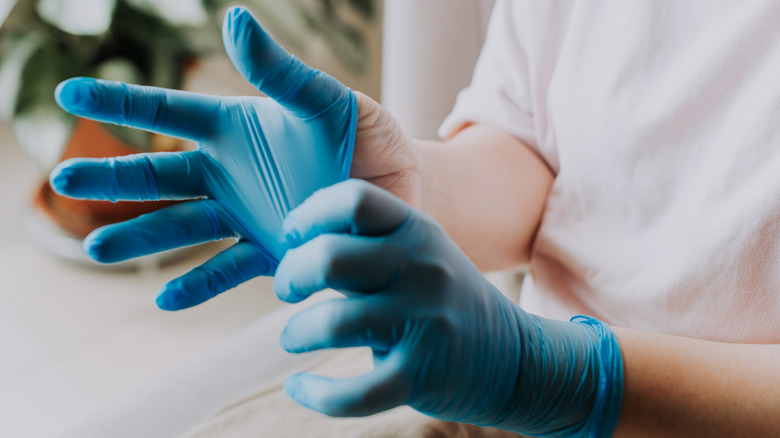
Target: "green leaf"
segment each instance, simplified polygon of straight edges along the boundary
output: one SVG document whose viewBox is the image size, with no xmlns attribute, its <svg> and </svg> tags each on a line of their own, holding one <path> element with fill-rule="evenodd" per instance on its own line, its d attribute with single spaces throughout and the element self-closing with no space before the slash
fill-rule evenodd
<svg viewBox="0 0 780 438">
<path fill-rule="evenodd" d="M 48 105 L 56 105 L 54 98 L 54 90 L 61 81 L 74 76 L 82 76 L 88 71 L 77 58 L 70 54 L 60 51 L 56 45 L 42 46 L 31 55 L 22 70 L 22 80 L 19 89 L 15 111 L 19 113 L 24 112 L 29 107 L 44 103 Z"/>
<path fill-rule="evenodd" d="M 77 58 L 59 50 L 55 44 L 37 49 L 24 65 L 14 116 L 13 130 L 20 147 L 34 160 L 43 171 L 49 171 L 60 157 L 69 138 L 76 119 L 58 107 L 54 99 L 54 91 L 58 83 L 69 77 L 83 75 L 86 70 Z"/>
<path fill-rule="evenodd" d="M 117 17 L 111 31 L 111 49 L 104 52 L 113 56 L 122 56 L 132 61 L 138 68 L 142 75 L 143 83 L 156 86 L 176 88 L 181 85 L 182 71 L 190 59 L 223 50 L 222 45 L 221 34 L 215 23 L 211 22 L 199 27 L 175 27 L 156 15 L 133 8 L 124 3 L 119 3 L 117 11 Z M 143 33 L 137 30 L 144 29 Z"/>
<path fill-rule="evenodd" d="M 208 13 L 204 5 L 202 0 L 126 0 L 129 5 L 144 12 L 150 13 L 159 17 L 170 24 L 177 26 L 188 26 L 195 27 L 205 25 L 208 21 Z"/>
<path fill-rule="evenodd" d="M 376 0 L 348 0 L 349 3 L 353 9 L 359 13 L 366 19 L 373 19 L 376 15 Z"/>
<path fill-rule="evenodd" d="M 115 57 L 107 60 L 98 65 L 95 70 L 95 77 L 101 79 L 136 84 L 141 83 L 143 79 L 141 73 L 134 63 L 128 59 L 123 57 Z"/>
<path fill-rule="evenodd" d="M 76 35 L 98 35 L 107 31 L 111 25 L 113 14 L 116 4 L 116 0 L 38 0 L 36 7 L 39 14 L 44 20 L 63 31 Z"/>
<path fill-rule="evenodd" d="M 22 83 L 22 78 L 24 68 L 28 61 L 33 55 L 43 44 L 42 40 L 33 34 L 25 34 L 23 35 L 16 35 L 4 41 L 0 45 L 2 55 L 0 55 L 0 120 L 8 120 L 13 116 L 17 103 L 17 99 Z"/>
</svg>

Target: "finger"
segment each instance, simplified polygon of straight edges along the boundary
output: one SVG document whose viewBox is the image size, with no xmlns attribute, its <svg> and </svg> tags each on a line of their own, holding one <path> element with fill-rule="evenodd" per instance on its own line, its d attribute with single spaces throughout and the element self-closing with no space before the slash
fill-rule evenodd
<svg viewBox="0 0 780 438">
<path fill-rule="evenodd" d="M 246 241 L 242 241 L 215 256 L 200 266 L 190 271 L 165 285 L 158 295 L 156 301 L 159 308 L 172 311 L 188 308 L 202 303 L 242 283 L 258 276 L 272 275 L 276 266 L 273 258 L 268 251 L 256 244 Z"/>
<path fill-rule="evenodd" d="M 221 222 L 218 212 L 220 208 L 213 200 L 204 200 L 178 204 L 120 223 L 99 228 L 88 235 L 82 245 L 85 252 L 95 260 L 104 263 L 112 263 L 159 252 L 214 240 L 218 240 L 235 235 L 233 231 Z"/>
<path fill-rule="evenodd" d="M 332 106 L 334 102 L 352 103 L 353 98 L 349 89 L 332 77 L 318 70 L 311 68 L 282 48 L 257 22 L 246 8 L 237 7 L 228 11 L 225 17 L 223 28 L 223 40 L 227 53 L 237 70 L 251 83 L 261 91 L 301 117 L 306 118 L 315 116 Z"/>
<path fill-rule="evenodd" d="M 377 354 L 385 354 L 397 341 L 399 336 L 386 308 L 372 300 L 365 298 L 351 298 L 347 299 L 335 299 L 316 304 L 298 313 L 290 319 L 281 336 L 281 345 L 287 352 L 298 353 L 330 348 L 371 347 Z"/>
<path fill-rule="evenodd" d="M 287 241 L 292 245 L 304 243 L 321 234 L 330 233 L 345 233 L 365 235 L 379 235 L 390 233 L 404 223 L 412 211 L 404 202 L 391 194 L 365 181 L 352 179 L 318 190 L 295 209 L 290 212 L 283 223 L 283 232 Z"/>
<path fill-rule="evenodd" d="M 308 408 L 330 416 L 339 417 L 358 417 L 370 415 L 387 410 L 406 403 L 411 398 L 412 388 L 408 379 L 398 372 L 392 362 L 381 362 L 371 371 L 365 374 L 345 379 L 334 379 L 322 376 L 305 373 L 293 374 L 286 379 L 284 385 L 286 393 L 296 402 Z"/>
<path fill-rule="evenodd" d="M 55 99 L 62 108 L 75 115 L 109 123 L 137 128 L 162 134 L 197 141 L 204 139 L 210 135 L 220 107 L 220 97 L 155 87 L 134 85 L 90 78 L 71 78 L 59 84 L 55 91 Z"/>
<path fill-rule="evenodd" d="M 141 154 L 101 159 L 77 158 L 64 161 L 55 168 L 50 175 L 50 184 L 57 193 L 76 198 L 113 201 L 122 200 L 140 201 L 165 199 L 170 200 L 190 199 L 205 196 L 206 192 L 203 175 L 203 168 L 210 165 L 208 158 L 200 151 Z"/>
<path fill-rule="evenodd" d="M 320 236 L 297 248 L 288 251 L 281 261 L 274 280 L 274 291 L 280 299 L 287 302 L 299 302 L 316 292 L 328 288 L 345 291 L 372 292 L 383 288 L 396 276 L 403 259 L 403 254 L 399 248 L 383 244 L 365 237 L 329 234 Z"/>
</svg>

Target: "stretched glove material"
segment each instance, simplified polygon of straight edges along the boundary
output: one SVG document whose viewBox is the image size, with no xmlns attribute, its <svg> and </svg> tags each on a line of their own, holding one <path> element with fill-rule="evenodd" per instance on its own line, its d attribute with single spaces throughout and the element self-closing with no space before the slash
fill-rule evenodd
<svg viewBox="0 0 780 438">
<path fill-rule="evenodd" d="M 108 200 L 198 199 L 123 223 L 96 230 L 85 241 L 85 251 L 98 261 L 113 262 L 173 248 L 228 237 L 241 238 L 239 243 L 186 275 L 167 284 L 158 298 L 158 305 L 169 310 L 192 306 L 255 276 L 272 274 L 284 251 L 278 235 L 284 215 L 318 189 L 348 178 L 357 120 L 357 105 L 354 93 L 333 78 L 302 63 L 279 46 L 243 8 L 235 8 L 227 13 L 222 31 L 227 52 L 237 69 L 267 97 L 221 97 L 83 78 L 70 79 L 59 85 L 55 98 L 64 109 L 76 115 L 192 140 L 198 143 L 197 151 L 147 154 L 101 160 L 75 159 L 60 164 L 49 178 L 55 191 L 72 197 Z"/>
<path fill-rule="evenodd" d="M 274 283 L 277 295 L 284 300 L 295 303 L 328 286 L 344 292 L 348 298 L 319 303 L 292 317 L 281 338 L 282 346 L 293 353 L 320 349 L 366 346 L 372 348 L 376 367 L 367 374 L 339 380 L 308 374 L 293 374 L 284 384 L 289 395 L 304 406 L 334 416 L 364 416 L 405 404 L 437 418 L 497 427 L 538 436 L 609 436 L 616 423 L 622 399 L 622 360 L 617 342 L 610 328 L 591 318 L 581 317 L 575 322 L 553 321 L 526 313 L 494 288 L 434 221 L 388 193 L 363 181 L 351 180 L 319 191 L 288 215 L 283 228 L 292 247 L 279 264 Z"/>
</svg>

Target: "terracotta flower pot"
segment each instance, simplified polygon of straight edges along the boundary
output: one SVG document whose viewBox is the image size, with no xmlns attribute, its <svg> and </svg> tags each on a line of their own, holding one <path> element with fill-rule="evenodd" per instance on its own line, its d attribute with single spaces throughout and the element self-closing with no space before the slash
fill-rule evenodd
<svg viewBox="0 0 780 438">
<path fill-rule="evenodd" d="M 81 240 L 96 228 L 106 225 L 127 220 L 172 204 L 172 201 L 118 202 L 78 200 L 61 196 L 53 192 L 47 180 L 40 185 L 34 199 L 35 207 L 63 230 Z M 100 123 L 85 119 L 79 119 L 61 160 L 77 157 L 99 158 L 135 154 L 138 150 L 123 143 L 107 131 Z M 165 137 L 163 141 L 171 150 L 171 141 L 175 145 L 179 141 Z"/>
</svg>

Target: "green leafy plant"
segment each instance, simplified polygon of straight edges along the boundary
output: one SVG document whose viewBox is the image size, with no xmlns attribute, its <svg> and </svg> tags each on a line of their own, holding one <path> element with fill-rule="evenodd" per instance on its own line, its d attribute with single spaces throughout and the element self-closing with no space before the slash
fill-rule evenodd
<svg viewBox="0 0 780 438">
<path fill-rule="evenodd" d="M 0 120 L 11 121 L 16 140 L 43 170 L 48 170 L 58 161 L 76 123 L 76 119 L 57 107 L 52 96 L 56 85 L 67 77 L 86 76 L 178 89 L 191 59 L 217 52 L 221 47 L 219 13 L 232 1 L 224 0 L 0 0 Z M 335 56 L 356 73 L 365 69 L 366 51 L 359 25 L 376 17 L 376 0 L 248 0 L 241 2 L 253 9 L 263 23 L 282 40 L 304 53 L 310 38 L 321 37 L 332 50 Z M 142 132 L 112 126 L 107 128 L 124 142 L 142 150 L 150 149 L 150 136 Z"/>
</svg>

